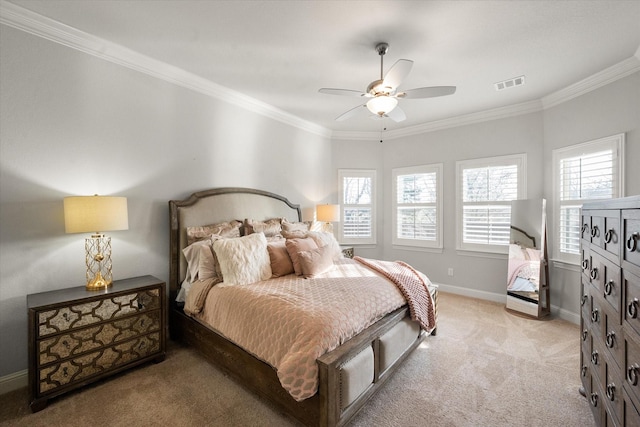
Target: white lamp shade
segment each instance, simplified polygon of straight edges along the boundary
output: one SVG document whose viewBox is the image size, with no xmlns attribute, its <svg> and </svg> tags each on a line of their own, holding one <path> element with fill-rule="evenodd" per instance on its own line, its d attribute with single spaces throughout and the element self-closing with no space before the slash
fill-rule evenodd
<svg viewBox="0 0 640 427">
<path fill-rule="evenodd" d="M 326 204 L 322 205 L 316 205 L 316 220 L 324 222 L 336 222 L 340 221 L 340 205 L 335 205 Z"/>
<path fill-rule="evenodd" d="M 64 206 L 65 228 L 66 233 L 101 232 L 105 231 L 128 230 L 128 220 L 127 199 L 124 197 L 100 196 L 74 196 L 64 198 Z"/>
<path fill-rule="evenodd" d="M 397 98 L 381 95 L 373 98 L 366 103 L 367 107 L 373 114 L 382 115 L 387 114 L 393 110 L 397 106 L 398 102 Z"/>
</svg>

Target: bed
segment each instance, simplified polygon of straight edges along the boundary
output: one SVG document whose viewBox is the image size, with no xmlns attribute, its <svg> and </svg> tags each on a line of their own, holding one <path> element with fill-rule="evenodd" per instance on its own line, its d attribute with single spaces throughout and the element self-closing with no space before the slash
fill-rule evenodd
<svg viewBox="0 0 640 427">
<path fill-rule="evenodd" d="M 194 193 L 187 199 L 169 201 L 170 215 L 170 298 L 169 326 L 171 338 L 182 342 L 196 349 L 212 363 L 220 368 L 248 389 L 271 403 L 276 408 L 308 426 L 340 426 L 346 424 L 401 365 L 409 354 L 429 335 L 436 335 L 435 320 L 437 316 L 437 287 L 430 284 L 426 278 L 423 282 L 429 284 L 428 293 L 433 309 L 430 328 L 420 327 L 415 321 L 415 308 L 411 299 L 403 300 L 398 307 L 391 310 L 329 351 L 318 356 L 313 363 L 317 370 L 317 391 L 310 396 L 296 396 L 284 386 L 278 370 L 252 349 L 246 350 L 228 337 L 233 335 L 226 331 L 221 332 L 208 323 L 208 317 L 203 314 L 195 314 L 176 299 L 191 270 L 182 252 L 194 242 L 188 240 L 187 231 L 200 226 L 238 220 L 246 226 L 248 218 L 257 223 L 276 218 L 292 224 L 301 224 L 301 208 L 282 196 L 260 190 L 244 188 L 218 188 Z M 305 282 L 293 275 L 268 280 L 276 284 L 280 278 L 285 282 L 310 284 L 334 281 L 327 278 L 338 270 L 367 269 L 370 265 L 358 265 L 368 260 L 335 260 L 330 273 L 321 273 Z M 231 292 L 221 284 L 215 284 L 207 297 L 199 299 L 213 308 L 212 296 Z M 371 277 L 371 282 L 378 282 L 383 274 L 377 273 Z M 251 283 L 241 289 L 261 288 Z"/>
</svg>

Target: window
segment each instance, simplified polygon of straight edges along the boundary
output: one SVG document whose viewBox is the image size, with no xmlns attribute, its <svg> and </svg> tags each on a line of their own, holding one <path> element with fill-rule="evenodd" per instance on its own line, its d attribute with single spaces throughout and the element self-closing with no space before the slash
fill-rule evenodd
<svg viewBox="0 0 640 427">
<path fill-rule="evenodd" d="M 375 186 L 376 170 L 339 170 L 339 181 L 341 200 L 341 213 L 340 242 L 347 244 L 376 244 L 375 225 Z"/>
<path fill-rule="evenodd" d="M 511 201 L 526 198 L 526 154 L 513 155 L 456 162 L 457 176 L 457 249 L 484 252 L 507 253 L 510 233 L 510 223 Z"/>
<path fill-rule="evenodd" d="M 554 150 L 552 156 L 554 172 L 553 176 L 554 212 L 554 235 L 556 236 L 554 248 L 554 257 L 559 260 L 572 263 L 579 264 L 580 218 L 580 210 L 583 203 L 591 200 L 621 197 L 623 193 L 623 172 L 624 134 L 620 134 L 585 143 Z"/>
<path fill-rule="evenodd" d="M 392 244 L 410 246 L 434 248 L 442 248 L 442 164 L 429 165 L 392 169 L 394 197 L 393 195 L 393 217 L 394 231 L 392 239 Z"/>
</svg>

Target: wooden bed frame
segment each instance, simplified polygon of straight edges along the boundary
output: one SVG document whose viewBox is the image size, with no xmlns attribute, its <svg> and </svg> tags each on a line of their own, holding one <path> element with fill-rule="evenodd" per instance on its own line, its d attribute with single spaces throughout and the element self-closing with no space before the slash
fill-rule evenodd
<svg viewBox="0 0 640 427">
<path fill-rule="evenodd" d="M 169 201 L 170 215 L 170 299 L 169 321 L 170 337 L 195 348 L 209 360 L 247 388 L 272 404 L 278 409 L 308 426 L 340 426 L 346 424 L 404 361 L 410 352 L 418 346 L 427 335 L 422 331 L 393 364 L 382 371 L 379 362 L 380 338 L 410 314 L 405 306 L 389 314 L 339 347 L 319 358 L 319 382 L 318 393 L 298 403 L 282 388 L 275 369 L 242 349 L 197 320 L 185 315 L 180 305 L 175 300 L 185 274 L 186 262 L 180 251 L 186 246 L 186 227 L 210 224 L 233 219 L 242 220 L 246 218 L 262 220 L 278 217 L 284 217 L 291 221 L 301 221 L 301 211 L 299 206 L 278 195 L 259 190 L 244 188 L 217 188 L 192 194 L 188 199 L 180 201 Z M 341 369 L 358 354 L 369 346 L 374 350 L 374 381 L 346 408 L 341 408 Z M 432 295 L 437 298 L 435 290 Z"/>
</svg>

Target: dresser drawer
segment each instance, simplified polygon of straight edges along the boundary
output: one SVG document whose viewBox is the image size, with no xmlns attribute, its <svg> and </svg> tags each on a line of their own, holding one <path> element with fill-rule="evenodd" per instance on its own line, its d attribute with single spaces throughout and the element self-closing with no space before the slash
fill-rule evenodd
<svg viewBox="0 0 640 427">
<path fill-rule="evenodd" d="M 632 336 L 631 334 L 627 334 L 627 330 L 625 330 L 624 359 L 624 366 L 622 374 L 625 378 L 625 384 L 627 387 L 632 398 L 633 399 L 640 401 L 640 345 L 637 340 L 637 336 Z"/>
<path fill-rule="evenodd" d="M 623 267 L 626 269 L 632 270 L 635 274 L 640 275 L 640 210 L 636 209 L 631 210 L 622 210 L 623 236 Z"/>
<path fill-rule="evenodd" d="M 54 364 L 39 371 L 39 394 L 45 394 L 67 385 L 84 380 L 107 371 L 113 370 L 161 351 L 161 332 L 156 332 L 149 335 L 143 336 L 106 348 L 70 359 L 63 362 Z"/>
<path fill-rule="evenodd" d="M 640 334 L 640 278 L 625 270 L 623 273 L 624 311 L 623 315 L 624 323 L 628 327 L 634 330 L 638 334 Z"/>
<path fill-rule="evenodd" d="M 623 419 L 623 380 L 619 369 L 616 362 L 615 364 L 610 357 L 606 357 L 605 370 L 605 381 L 603 382 L 604 394 L 603 399 L 605 399 L 607 405 L 611 410 L 616 420 L 620 420 Z"/>
<path fill-rule="evenodd" d="M 75 305 L 65 306 L 46 310 L 37 313 L 37 337 L 44 337 L 61 332 L 113 319 L 119 317 L 147 310 L 160 308 L 160 293 L 158 289 L 144 291 L 87 302 L 79 303 Z"/>
<path fill-rule="evenodd" d="M 97 349 L 112 343 L 117 343 L 148 332 L 161 330 L 160 310 L 149 311 L 149 312 L 118 320 L 108 323 L 77 330 L 41 340 L 38 344 L 38 365 L 40 366 L 59 361 L 63 359 Z"/>
<path fill-rule="evenodd" d="M 626 427 L 640 427 L 640 414 L 638 408 L 629 395 L 626 390 L 623 390 L 623 413 L 622 424 Z"/>
<path fill-rule="evenodd" d="M 604 334 L 604 342 L 605 348 L 611 358 L 617 365 L 618 369 L 623 369 L 622 363 L 624 356 L 624 345 L 623 330 L 618 313 L 606 312 L 605 311 L 603 320 Z"/>
<path fill-rule="evenodd" d="M 609 306 L 619 313 L 622 299 L 621 270 L 619 266 L 600 255 L 593 253 L 591 256 L 591 266 L 589 274 L 590 283 L 596 290 L 597 295 L 605 300 Z"/>
</svg>

